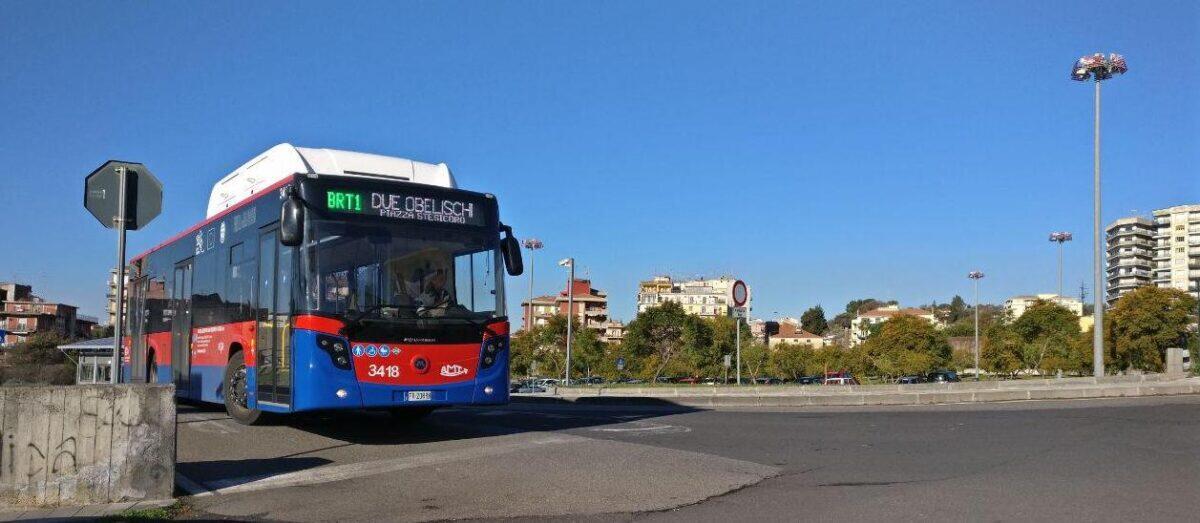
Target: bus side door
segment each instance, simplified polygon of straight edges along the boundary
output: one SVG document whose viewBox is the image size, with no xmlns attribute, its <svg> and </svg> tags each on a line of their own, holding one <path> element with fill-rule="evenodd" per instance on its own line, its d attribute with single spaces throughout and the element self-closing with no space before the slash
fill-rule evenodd
<svg viewBox="0 0 1200 523">
<path fill-rule="evenodd" d="M 184 397 L 192 397 L 190 386 L 190 373 L 191 353 L 190 349 L 192 317 L 192 291 L 193 257 L 178 263 L 175 267 L 173 276 L 172 299 L 174 303 L 175 315 L 171 327 L 172 336 L 171 359 L 172 378 L 176 386 L 176 395 Z"/>
</svg>

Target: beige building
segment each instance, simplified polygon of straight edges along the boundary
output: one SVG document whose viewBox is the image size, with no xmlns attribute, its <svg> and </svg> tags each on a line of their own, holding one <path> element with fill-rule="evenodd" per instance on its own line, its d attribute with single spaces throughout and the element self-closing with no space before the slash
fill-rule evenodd
<svg viewBox="0 0 1200 523">
<path fill-rule="evenodd" d="M 1155 235 L 1155 248 L 1152 282 L 1159 287 L 1172 288 L 1197 293 L 1197 282 L 1200 282 L 1200 205 L 1182 205 L 1154 211 Z"/>
<path fill-rule="evenodd" d="M 1039 294 L 1035 295 L 1027 295 L 1015 296 L 1005 301 L 1005 308 L 1007 316 L 1010 320 L 1015 320 L 1021 317 L 1029 307 L 1033 306 L 1037 301 L 1046 301 L 1054 303 L 1069 310 L 1077 316 L 1083 316 L 1083 304 L 1078 299 L 1062 296 L 1055 294 Z"/>
<path fill-rule="evenodd" d="M 608 320 L 608 307 L 607 294 L 603 291 L 592 287 L 590 280 L 577 279 L 572 283 L 573 296 L 569 297 L 567 290 L 560 291 L 557 296 L 541 296 L 529 301 L 522 302 L 523 316 L 522 326 L 543 326 L 556 314 L 568 314 L 568 301 L 574 301 L 574 315 L 581 326 L 594 329 L 603 329 Z"/>
<path fill-rule="evenodd" d="M 894 317 L 901 315 L 910 315 L 924 319 L 940 329 L 942 325 L 932 311 L 918 308 L 901 308 L 897 305 L 888 305 L 858 314 L 851 322 L 850 333 L 850 345 L 855 346 L 865 341 L 870 334 L 873 326 L 887 321 Z"/>
<path fill-rule="evenodd" d="M 826 346 L 826 338 L 821 336 L 804 330 L 795 323 L 780 320 L 778 333 L 769 337 L 768 342 L 769 349 L 776 349 L 782 346 L 804 346 L 816 349 L 822 348 Z"/>
<path fill-rule="evenodd" d="M 637 311 L 640 313 L 666 302 L 676 302 L 688 313 L 703 317 L 733 316 L 733 307 L 730 297 L 730 291 L 736 279 L 728 276 L 712 279 L 701 279 L 682 281 L 674 281 L 670 276 L 660 276 L 640 283 L 637 298 Z"/>
<path fill-rule="evenodd" d="M 1115 221 L 1106 227 L 1107 247 L 1106 301 L 1110 306 L 1122 295 L 1140 286 L 1148 285 L 1197 292 L 1197 283 L 1200 279 L 1200 205 L 1181 205 L 1153 211 L 1153 220 L 1142 217 L 1126 217 Z"/>
<path fill-rule="evenodd" d="M 601 340 L 607 343 L 619 343 L 623 341 L 627 327 L 624 323 L 618 320 L 610 319 L 599 326 Z"/>
</svg>

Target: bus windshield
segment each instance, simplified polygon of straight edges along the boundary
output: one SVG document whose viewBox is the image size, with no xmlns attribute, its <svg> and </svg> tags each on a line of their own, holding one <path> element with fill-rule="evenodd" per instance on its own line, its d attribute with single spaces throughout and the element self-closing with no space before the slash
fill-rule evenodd
<svg viewBox="0 0 1200 523">
<path fill-rule="evenodd" d="M 302 254 L 305 278 L 305 300 L 309 310 L 353 320 L 460 319 L 479 321 L 496 317 L 503 308 L 497 232 L 486 228 L 464 227 L 433 227 L 399 223 L 365 223 L 350 221 L 309 219 Z"/>
</svg>

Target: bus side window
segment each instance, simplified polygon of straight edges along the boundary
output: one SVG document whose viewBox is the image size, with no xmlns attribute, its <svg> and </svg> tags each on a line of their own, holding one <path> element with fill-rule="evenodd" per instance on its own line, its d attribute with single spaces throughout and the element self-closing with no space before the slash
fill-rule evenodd
<svg viewBox="0 0 1200 523">
<path fill-rule="evenodd" d="M 242 242 L 229 246 L 228 259 L 229 272 L 227 272 L 226 293 L 227 321 L 236 322 L 253 320 L 252 308 L 250 302 L 254 286 L 254 272 L 256 260 Z"/>
</svg>

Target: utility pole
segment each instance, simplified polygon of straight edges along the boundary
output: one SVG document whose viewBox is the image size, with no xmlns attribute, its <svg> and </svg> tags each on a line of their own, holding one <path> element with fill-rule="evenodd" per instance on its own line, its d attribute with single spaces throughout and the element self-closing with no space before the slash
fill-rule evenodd
<svg viewBox="0 0 1200 523">
<path fill-rule="evenodd" d="M 973 271 L 968 274 L 968 278 L 972 279 L 974 283 L 974 371 L 976 381 L 980 381 L 979 342 L 979 280 L 984 277 L 984 273 L 980 271 Z"/>
<path fill-rule="evenodd" d="M 569 276 L 567 288 L 568 296 L 567 328 L 565 385 L 570 386 L 571 355 L 573 336 L 573 326 L 574 314 L 573 297 L 575 260 L 572 258 L 567 258 L 560 261 L 559 265 L 569 268 Z"/>
<path fill-rule="evenodd" d="M 1104 322 L 1104 283 L 1103 276 L 1104 266 L 1103 233 L 1101 225 L 1101 187 L 1100 144 L 1101 82 L 1111 78 L 1116 74 L 1124 74 L 1127 70 L 1126 60 L 1120 55 L 1111 52 L 1106 58 L 1101 52 L 1078 59 L 1074 66 L 1071 76 L 1073 80 L 1079 81 L 1094 80 L 1094 180 L 1093 254 L 1094 284 L 1093 289 L 1094 313 L 1093 358 L 1094 376 L 1099 377 L 1104 375 L 1103 346 Z"/>
<path fill-rule="evenodd" d="M 1063 297 L 1063 245 L 1065 242 L 1072 241 L 1074 235 L 1070 232 L 1052 232 L 1049 237 L 1049 241 L 1054 242 L 1058 244 L 1058 296 Z"/>
<path fill-rule="evenodd" d="M 533 303 L 534 293 L 534 255 L 535 251 L 540 249 L 544 246 L 542 242 L 535 238 L 528 238 L 523 243 L 524 247 L 530 251 L 529 291 L 528 309 L 525 312 L 527 317 L 526 322 L 525 329 L 532 330 L 534 323 L 534 307 Z"/>
</svg>

